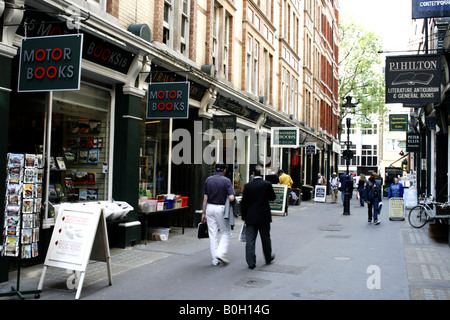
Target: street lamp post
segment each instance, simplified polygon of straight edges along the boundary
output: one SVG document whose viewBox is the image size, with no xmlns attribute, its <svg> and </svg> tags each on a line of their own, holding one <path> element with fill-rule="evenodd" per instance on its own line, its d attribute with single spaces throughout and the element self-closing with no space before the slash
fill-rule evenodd
<svg viewBox="0 0 450 320">
<path fill-rule="evenodd" d="M 346 121 L 347 129 L 347 140 L 346 144 L 347 146 L 345 154 L 346 166 L 346 181 L 345 185 L 344 204 L 344 210 L 343 215 L 350 215 L 350 185 L 349 170 L 350 160 L 352 159 L 353 153 L 350 149 L 350 135 L 351 119 L 347 117 Z"/>
<path fill-rule="evenodd" d="M 346 121 L 347 131 L 347 139 L 346 143 L 347 147 L 345 151 L 344 149 L 343 155 L 346 161 L 346 178 L 344 198 L 344 208 L 343 215 L 350 215 L 350 184 L 351 182 L 349 169 L 350 161 L 353 157 L 353 153 L 350 149 L 350 143 L 351 145 L 350 136 L 351 119 L 347 117 Z M 346 99 L 346 103 L 341 107 L 346 108 L 352 108 L 357 107 L 351 103 L 352 97 L 347 95 Z"/>
</svg>

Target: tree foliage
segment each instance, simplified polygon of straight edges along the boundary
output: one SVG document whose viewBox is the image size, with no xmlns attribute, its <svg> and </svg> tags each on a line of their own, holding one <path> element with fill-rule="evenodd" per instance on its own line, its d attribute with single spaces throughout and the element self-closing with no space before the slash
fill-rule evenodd
<svg viewBox="0 0 450 320">
<path fill-rule="evenodd" d="M 359 24 L 351 18 L 343 16 L 340 22 L 340 29 L 341 37 L 339 57 L 339 95 L 341 107 L 346 101 L 345 96 L 353 96 L 352 103 L 356 105 L 355 111 L 347 108 L 341 108 L 341 120 L 350 112 L 355 112 L 353 119 L 361 126 L 377 117 L 381 120 L 385 112 L 385 85 L 383 69 L 383 56 L 379 53 L 382 49 L 382 38 L 372 31 L 366 30 L 364 26 Z"/>
</svg>

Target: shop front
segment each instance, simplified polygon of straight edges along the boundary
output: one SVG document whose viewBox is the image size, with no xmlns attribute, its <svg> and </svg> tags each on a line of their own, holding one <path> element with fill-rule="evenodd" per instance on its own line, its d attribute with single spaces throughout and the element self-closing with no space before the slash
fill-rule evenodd
<svg viewBox="0 0 450 320">
<path fill-rule="evenodd" d="M 271 148 L 270 126 L 289 125 L 273 115 L 267 115 L 266 111 L 244 101 L 237 94 L 233 94 L 215 86 L 218 82 L 213 78 L 184 66 L 177 65 L 175 59 L 172 66 L 169 61 L 154 57 L 146 82 L 151 85 L 165 83 L 169 84 L 189 82 L 189 109 L 187 118 L 175 117 L 171 119 L 148 115 L 147 97 L 142 99 L 142 119 L 140 127 L 140 168 L 138 197 L 141 203 L 141 221 L 148 219 L 152 227 L 168 227 L 180 224 L 181 218 L 183 226 L 194 226 L 199 222 L 200 216 L 198 212 L 202 207 L 203 196 L 201 190 L 204 182 L 208 176 L 214 173 L 214 165 L 220 162 L 228 164 L 227 176 L 232 182 L 236 195 L 242 195 L 244 185 L 250 181 L 253 169 L 258 163 L 266 166 L 266 174 L 276 174 L 283 160 L 279 148 Z M 171 199 L 188 207 L 188 212 L 178 218 L 174 214 L 172 219 L 167 219 L 168 215 L 162 215 L 166 220 L 157 218 L 159 209 L 155 206 L 161 205 L 162 212 L 175 213 L 168 205 L 172 206 Z M 161 204 L 166 199 L 166 205 Z"/>
<path fill-rule="evenodd" d="M 142 66 L 142 58 L 145 54 L 139 48 L 140 40 L 126 32 L 113 28 L 105 21 L 97 22 L 105 27 L 105 32 L 121 32 L 123 42 L 113 38 L 101 37 L 99 32 L 87 26 L 79 30 L 69 29 L 64 21 L 56 22 L 57 18 L 41 12 L 31 10 L 25 12 L 20 26 L 12 37 L 32 39 L 39 44 L 39 39 L 48 39 L 52 36 L 73 34 L 83 39 L 78 87 L 66 90 L 62 88 L 55 89 L 29 88 L 22 90 L 19 86 L 20 48 L 15 53 L 11 42 L 10 57 L 2 56 L 5 74 L 10 75 L 2 90 L 6 96 L 1 101 L 2 135 L 2 163 L 6 164 L 8 154 L 22 155 L 26 158 L 36 157 L 43 160 L 27 168 L 37 173 L 33 181 L 33 194 L 27 201 L 27 215 L 29 200 L 36 204 L 30 213 L 36 217 L 30 226 L 37 231 L 30 236 L 38 245 L 31 258 L 30 264 L 42 262 L 45 257 L 59 205 L 65 203 L 96 201 L 110 202 L 115 201 L 125 201 L 136 209 L 125 217 L 119 217 L 126 222 L 137 221 L 137 202 L 135 195 L 138 189 L 139 145 L 127 142 L 139 141 L 140 130 L 135 121 L 141 117 L 140 111 L 143 92 L 134 86 Z M 108 221 L 110 245 L 123 247 L 140 241 L 140 224 L 135 222 L 129 230 L 126 225 L 118 229 L 116 221 Z M 53 60 L 61 60 L 70 51 L 56 48 L 51 51 L 37 48 L 28 50 L 28 61 L 33 62 L 45 61 L 44 54 L 49 54 Z M 0 258 L 0 281 L 6 281 L 9 262 L 7 256 L 24 258 L 23 254 L 10 250 Z M 70 77 L 72 69 L 65 67 L 41 67 L 47 77 Z M 12 226 L 4 224 L 8 207 L 4 207 L 2 218 L 2 230 L 13 230 Z M 121 184 L 136 185 L 136 191 L 131 198 L 129 193 Z M 33 77 L 38 79 L 45 77 L 39 66 L 33 70 Z M 35 21 L 24 30 L 24 22 Z M 9 178 L 8 173 L 0 177 L 6 182 Z M 51 70 L 60 70 L 56 74 Z M 16 40 L 15 45 L 22 43 Z M 9 190 L 1 190 L 3 194 Z"/>
</svg>

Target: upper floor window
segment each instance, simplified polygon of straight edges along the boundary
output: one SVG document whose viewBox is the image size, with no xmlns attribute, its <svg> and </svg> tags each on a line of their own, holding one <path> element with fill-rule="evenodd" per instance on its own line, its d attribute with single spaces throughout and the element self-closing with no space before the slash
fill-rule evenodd
<svg viewBox="0 0 450 320">
<path fill-rule="evenodd" d="M 97 5 L 98 5 L 101 10 L 106 10 L 107 2 L 107 0 L 87 0 L 85 1 L 89 3 L 93 3 Z"/>
<path fill-rule="evenodd" d="M 172 36 L 171 36 L 173 32 L 172 28 L 173 24 L 173 8 L 172 1 L 174 0 L 165 0 L 164 3 L 164 12 L 163 33 L 163 43 L 171 47 L 172 47 Z"/>
<path fill-rule="evenodd" d="M 181 20 L 180 33 L 180 51 L 182 54 L 186 54 L 187 46 L 189 38 L 189 32 L 188 34 L 189 26 L 189 5 L 188 0 L 182 0 Z"/>
<path fill-rule="evenodd" d="M 366 125 L 362 125 L 361 130 L 361 134 L 377 134 L 377 124 L 370 124 Z"/>
<path fill-rule="evenodd" d="M 162 42 L 174 50 L 177 51 L 186 56 L 188 55 L 189 41 L 189 26 L 190 0 L 164 0 L 163 30 L 163 37 Z"/>
</svg>

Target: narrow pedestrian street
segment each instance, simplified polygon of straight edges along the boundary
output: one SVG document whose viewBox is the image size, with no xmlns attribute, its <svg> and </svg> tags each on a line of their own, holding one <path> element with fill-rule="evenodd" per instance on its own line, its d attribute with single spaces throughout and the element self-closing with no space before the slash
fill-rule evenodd
<svg viewBox="0 0 450 320">
<path fill-rule="evenodd" d="M 429 238 L 428 225 L 421 229 L 413 229 L 407 221 L 389 221 L 387 198 L 381 216 L 381 225 L 367 224 L 367 211 L 352 198 L 350 215 L 343 215 L 343 204 L 329 204 L 329 198 L 327 203 L 303 202 L 298 206 L 290 206 L 288 216 L 274 216 L 271 231 L 273 247 L 276 257 L 272 264 L 265 266 L 258 237 L 256 250 L 257 256 L 257 267 L 250 271 L 245 262 L 245 244 L 238 241 L 241 220 L 236 221 L 228 257 L 230 261 L 228 265 L 212 266 L 209 251 L 209 241 L 205 239 L 197 240 L 195 228 L 187 228 L 183 236 L 179 228 L 172 228 L 168 241 L 152 241 L 126 249 L 113 248 L 111 252 L 113 285 L 108 285 L 105 262 L 95 262 L 88 265 L 80 300 L 226 300 L 255 302 L 259 300 L 450 300 L 450 250 L 446 239 Z M 63 269 L 49 268 L 39 300 L 73 300 L 76 292 L 67 288 L 66 281 L 70 275 Z M 37 287 L 42 269 L 41 265 L 22 269 L 21 290 L 32 290 Z M 16 282 L 15 272 L 11 272 L 9 282 L 0 285 L 0 292 L 8 291 Z M 3 299 L 18 299 L 12 297 Z"/>
</svg>

